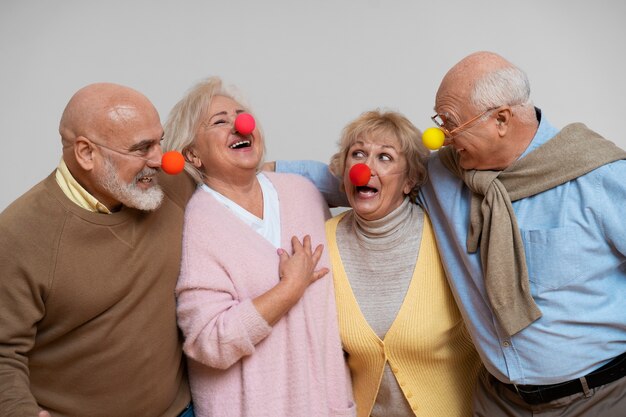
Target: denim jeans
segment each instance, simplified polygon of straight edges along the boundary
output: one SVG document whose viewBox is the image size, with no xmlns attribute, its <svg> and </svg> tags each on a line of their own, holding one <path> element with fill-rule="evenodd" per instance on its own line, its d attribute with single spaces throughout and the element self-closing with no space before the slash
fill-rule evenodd
<svg viewBox="0 0 626 417">
<path fill-rule="evenodd" d="M 195 417 L 194 412 L 193 405 L 191 402 L 179 415 L 178 417 Z"/>
</svg>

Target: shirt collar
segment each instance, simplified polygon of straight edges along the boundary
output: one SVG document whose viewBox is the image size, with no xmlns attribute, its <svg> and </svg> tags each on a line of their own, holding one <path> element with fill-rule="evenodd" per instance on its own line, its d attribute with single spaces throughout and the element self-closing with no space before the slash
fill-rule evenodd
<svg viewBox="0 0 626 417">
<path fill-rule="evenodd" d="M 55 178 L 57 183 L 65 195 L 74 203 L 83 208 L 92 212 L 111 214 L 111 211 L 80 185 L 72 175 L 63 159 L 61 159 L 55 174 Z"/>
<path fill-rule="evenodd" d="M 542 113 L 540 109 L 536 108 L 537 117 L 539 121 L 539 125 L 536 133 L 528 147 L 520 157 L 520 159 L 524 157 L 528 154 L 548 141 L 556 135 L 560 130 L 552 125 Z"/>
</svg>

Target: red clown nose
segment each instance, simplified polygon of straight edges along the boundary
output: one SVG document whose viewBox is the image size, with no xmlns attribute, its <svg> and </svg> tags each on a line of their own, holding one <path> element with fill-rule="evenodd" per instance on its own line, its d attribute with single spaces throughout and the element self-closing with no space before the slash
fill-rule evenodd
<svg viewBox="0 0 626 417">
<path fill-rule="evenodd" d="M 358 163 L 353 165 L 349 172 L 349 178 L 353 185 L 358 186 L 364 186 L 368 183 L 371 176 L 371 171 L 368 165 L 362 163 Z"/>
<path fill-rule="evenodd" d="M 253 116 L 248 113 L 240 113 L 236 118 L 234 123 L 234 127 L 236 131 L 245 136 L 251 134 L 254 130 L 256 125 Z"/>
<path fill-rule="evenodd" d="M 184 168 L 185 163 L 184 158 L 180 152 L 174 151 L 169 151 L 162 154 L 161 169 L 168 174 L 173 175 L 179 174 Z"/>
</svg>

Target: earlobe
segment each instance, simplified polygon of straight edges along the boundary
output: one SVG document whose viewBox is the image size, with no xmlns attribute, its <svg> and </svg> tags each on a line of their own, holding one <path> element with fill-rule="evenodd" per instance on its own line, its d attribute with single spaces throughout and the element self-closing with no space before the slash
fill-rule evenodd
<svg viewBox="0 0 626 417">
<path fill-rule="evenodd" d="M 415 185 L 416 184 L 412 181 L 407 181 L 407 182 L 404 187 L 403 191 L 404 195 L 409 195 L 413 189 Z"/>
<path fill-rule="evenodd" d="M 507 106 L 498 112 L 496 116 L 496 127 L 500 136 L 504 136 L 507 132 L 509 123 L 512 115 L 510 107 Z"/>
<path fill-rule="evenodd" d="M 185 159 L 189 162 L 195 167 L 199 169 L 202 167 L 202 162 L 200 159 L 191 148 L 185 148 L 183 152 Z"/>
</svg>

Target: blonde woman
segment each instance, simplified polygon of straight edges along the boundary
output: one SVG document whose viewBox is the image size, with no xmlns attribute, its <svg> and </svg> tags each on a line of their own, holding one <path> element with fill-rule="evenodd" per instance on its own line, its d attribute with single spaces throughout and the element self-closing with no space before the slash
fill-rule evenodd
<svg viewBox="0 0 626 417">
<path fill-rule="evenodd" d="M 421 142 L 421 134 L 401 113 L 370 110 L 344 128 L 337 153 L 331 159 L 330 170 L 341 179 L 351 210 L 327 221 L 326 229 L 333 270 L 341 336 L 351 373 L 358 417 L 393 417 L 408 416 L 431 417 L 458 417 L 471 415 L 471 397 L 480 363 L 447 283 L 428 216 L 414 201 L 420 184 L 425 180 L 426 171 L 424 163 L 427 152 Z M 350 168 L 359 162 L 368 165 L 372 175 L 366 185 L 354 186 L 349 179 Z"/>
<path fill-rule="evenodd" d="M 351 416 L 355 414 L 348 373 L 343 358 L 338 332 L 332 280 L 327 253 L 323 252 L 324 224 L 329 212 L 322 197 L 309 181 L 294 175 L 257 172 L 263 157 L 264 137 L 258 128 L 246 135 L 233 130 L 234 119 L 241 113 L 251 111 L 215 78 L 209 78 L 193 87 L 173 109 L 165 126 L 165 148 L 181 151 L 188 161 L 186 167 L 200 185 L 186 208 L 184 228 L 181 273 L 177 287 L 178 319 L 185 338 L 183 348 L 188 357 L 190 382 L 196 417 L 235 417 Z"/>
</svg>

